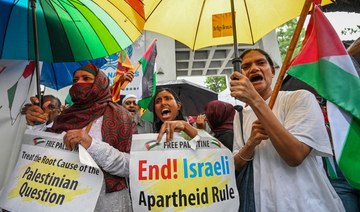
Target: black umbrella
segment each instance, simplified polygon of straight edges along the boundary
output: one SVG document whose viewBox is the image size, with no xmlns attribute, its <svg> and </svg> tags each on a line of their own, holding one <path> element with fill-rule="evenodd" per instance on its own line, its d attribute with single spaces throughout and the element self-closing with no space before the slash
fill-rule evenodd
<svg viewBox="0 0 360 212">
<path fill-rule="evenodd" d="M 183 106 L 183 111 L 186 116 L 192 116 L 202 114 L 204 106 L 207 102 L 218 99 L 218 94 L 215 92 L 209 89 L 185 80 L 172 80 L 174 81 L 169 81 L 157 82 L 157 89 L 162 88 L 170 88 L 178 95 Z M 153 105 L 150 103 L 150 107 Z"/>
</svg>

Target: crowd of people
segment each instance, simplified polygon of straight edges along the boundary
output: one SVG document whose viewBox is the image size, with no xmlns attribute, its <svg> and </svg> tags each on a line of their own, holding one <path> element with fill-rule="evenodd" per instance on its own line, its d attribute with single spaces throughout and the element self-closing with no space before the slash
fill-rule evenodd
<svg viewBox="0 0 360 212">
<path fill-rule="evenodd" d="M 208 125 L 210 133 L 233 153 L 235 168 L 239 173 L 251 160 L 253 172 L 254 211 L 346 211 L 350 211 L 342 201 L 327 176 L 319 157 L 332 157 L 332 150 L 321 109 L 314 95 L 306 90 L 290 91 L 280 91 L 273 109 L 269 109 L 268 102 L 272 92 L 271 84 L 275 73 L 274 63 L 268 53 L 260 49 L 248 49 L 241 56 L 241 70 L 233 72 L 230 77 L 230 95 L 245 104 L 242 111 L 236 111 L 231 104 L 217 100 L 209 102 L 204 106 L 204 112 L 198 115 L 195 126 L 191 125 L 183 112 L 183 106 L 175 92 L 167 88 L 159 89 L 153 98 L 151 107 L 155 119 L 151 122 L 143 120 L 136 95 L 128 94 L 118 103 L 112 102 L 108 77 L 94 65 L 89 64 L 78 69 L 75 73 L 72 87 L 69 92 L 73 103 L 70 107 L 62 109 L 60 100 L 52 96 L 44 96 L 42 107 L 38 106 L 38 99 L 31 97 L 31 105 L 27 105 L 22 112 L 26 115 L 27 124 L 33 129 L 58 133 L 67 132 L 63 138 L 67 149 L 73 150 L 77 145 L 82 145 L 89 153 L 104 173 L 103 187 L 96 206 L 96 211 L 131 211 L 130 189 L 128 185 L 130 149 L 133 133 L 158 133 L 157 143 L 165 136 L 167 142 L 171 142 L 175 132 L 183 132 L 190 138 L 194 138 L 200 129 L 206 130 Z M 360 193 L 352 202 L 358 206 L 352 211 L 359 211 Z"/>
</svg>

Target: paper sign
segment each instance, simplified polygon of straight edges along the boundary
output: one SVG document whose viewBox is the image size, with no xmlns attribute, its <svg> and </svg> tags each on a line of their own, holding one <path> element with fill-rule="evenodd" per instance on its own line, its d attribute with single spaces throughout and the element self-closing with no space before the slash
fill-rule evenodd
<svg viewBox="0 0 360 212">
<path fill-rule="evenodd" d="M 155 141 L 157 134 L 143 134 L 139 135 L 134 135 L 133 139 L 130 162 L 130 179 L 132 202 L 134 211 L 202 211 L 206 209 L 206 211 L 237 211 L 239 204 L 238 192 L 235 181 L 234 164 L 233 157 L 230 151 L 224 147 L 219 141 L 207 134 L 208 136 L 199 135 L 201 140 L 197 141 L 196 150 L 191 149 L 190 144 L 185 139 L 180 136 L 176 135 L 171 143 L 168 146 L 164 141 L 157 145 Z"/>
<path fill-rule="evenodd" d="M 214 38 L 220 37 L 231 36 L 233 35 L 232 24 L 232 13 L 230 12 L 231 13 L 216 14 L 212 15 L 212 33 Z"/>
<path fill-rule="evenodd" d="M 24 134 L 24 143 L 28 143 L 29 139 L 33 141 L 33 144 L 23 144 L 19 156 L 16 166 L 9 179 L 2 191 L 0 198 L 0 207 L 10 211 L 50 211 L 54 212 L 73 211 L 93 211 L 99 195 L 103 180 L 103 174 L 100 169 L 80 163 L 78 152 L 65 150 L 62 138 L 59 139 L 57 134 L 38 132 L 38 136 Z M 53 138 L 48 136 L 52 134 Z"/>
</svg>

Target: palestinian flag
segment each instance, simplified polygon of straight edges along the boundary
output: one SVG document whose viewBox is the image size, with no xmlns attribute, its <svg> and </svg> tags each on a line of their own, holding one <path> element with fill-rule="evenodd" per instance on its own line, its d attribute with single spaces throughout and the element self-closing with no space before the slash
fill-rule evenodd
<svg viewBox="0 0 360 212">
<path fill-rule="evenodd" d="M 329 119 L 335 154 L 336 159 L 342 172 L 350 184 L 355 188 L 360 189 L 360 104 L 359 98 L 360 88 L 360 83 L 359 76 L 353 64 L 351 59 L 333 27 L 319 8 L 314 6 L 300 53 L 293 60 L 288 71 L 289 74 L 303 81 L 315 89 L 319 95 L 328 100 L 327 111 Z"/>
<path fill-rule="evenodd" d="M 215 139 L 211 139 L 211 143 L 216 146 L 220 148 L 221 148 L 221 142 L 219 140 Z"/>
<path fill-rule="evenodd" d="M 155 141 L 157 140 L 152 140 L 150 141 L 149 141 L 145 143 L 145 147 L 148 151 L 155 147 L 161 145 Z"/>
<path fill-rule="evenodd" d="M 142 108 L 148 108 L 148 106 L 152 98 L 155 94 L 156 90 L 156 77 L 155 62 L 157 54 L 156 41 L 155 39 L 150 45 L 143 56 L 139 61 L 139 62 L 142 66 L 142 82 L 139 87 L 140 96 L 140 100 L 138 101 L 138 105 Z"/>
<path fill-rule="evenodd" d="M 36 145 L 47 142 L 47 140 L 41 137 L 37 137 L 33 139 L 34 146 L 35 145 Z"/>
<path fill-rule="evenodd" d="M 14 124 L 17 118 L 21 111 L 21 109 L 26 100 L 27 100 L 30 87 L 35 67 L 35 62 L 31 61 L 25 68 L 22 75 L 20 77 L 14 85 L 7 90 L 9 105 L 10 110 L 11 124 Z"/>
</svg>

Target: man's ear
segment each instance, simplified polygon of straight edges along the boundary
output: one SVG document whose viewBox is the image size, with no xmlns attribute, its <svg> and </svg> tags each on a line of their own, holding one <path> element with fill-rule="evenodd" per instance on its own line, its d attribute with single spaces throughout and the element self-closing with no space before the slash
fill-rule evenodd
<svg viewBox="0 0 360 212">
<path fill-rule="evenodd" d="M 273 66 L 272 65 L 271 70 L 274 77 L 275 75 L 275 67 Z"/>
</svg>

